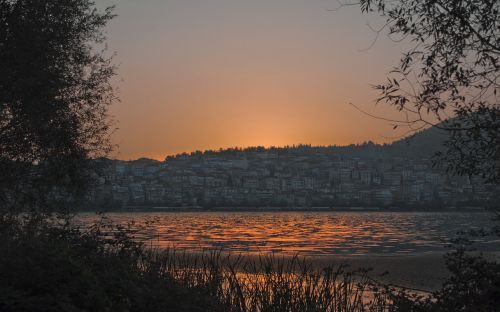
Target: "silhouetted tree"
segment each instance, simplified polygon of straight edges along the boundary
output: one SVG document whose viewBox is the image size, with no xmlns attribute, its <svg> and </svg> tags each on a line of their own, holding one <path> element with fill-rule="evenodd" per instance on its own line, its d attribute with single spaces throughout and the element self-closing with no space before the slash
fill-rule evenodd
<svg viewBox="0 0 500 312">
<path fill-rule="evenodd" d="M 96 9 L 93 0 L 0 0 L 0 170 L 2 174 L 0 180 L 0 204 L 3 209 L 24 208 L 47 209 L 49 201 L 80 197 L 85 194 L 85 186 L 90 177 L 88 159 L 105 155 L 111 148 L 108 138 L 111 123 L 107 109 L 115 98 L 110 80 L 116 71 L 104 53 L 104 37 L 102 29 L 113 16 L 111 7 L 101 11 Z"/>
<path fill-rule="evenodd" d="M 411 130 L 432 126 L 450 133 L 445 145 L 445 150 L 439 156 L 449 171 L 460 174 L 479 175 L 493 183 L 500 183 L 500 106 L 498 92 L 500 88 L 500 0 L 423 0 L 419 1 L 405 0 L 392 1 L 382 0 L 360 0 L 361 10 L 366 13 L 375 11 L 386 17 L 386 23 L 379 33 L 387 29 L 390 39 L 412 43 L 412 48 L 404 54 L 397 67 L 391 71 L 386 83 L 374 87 L 381 92 L 378 100 L 394 106 L 407 115 L 407 120 L 396 123 L 409 126 Z M 500 294 L 500 262 L 485 259 L 482 255 L 467 253 L 464 245 L 458 245 L 457 250 L 446 255 L 446 262 L 450 275 L 440 291 L 435 292 L 432 300 L 427 301 L 423 311 L 489 311 L 498 310 Z M 419 311 L 418 302 L 411 301 L 411 311 Z"/>
<path fill-rule="evenodd" d="M 387 102 L 406 114 L 408 118 L 398 123 L 409 126 L 414 130 L 432 126 L 442 129 L 450 134 L 446 144 L 446 151 L 440 155 L 449 171 L 461 174 L 480 175 L 492 182 L 500 182 L 500 107 L 498 91 L 500 86 L 500 2 L 496 0 L 469 0 L 465 1 L 445 0 L 424 0 L 420 1 L 404 0 L 393 1 L 381 0 L 361 0 L 359 3 L 363 12 L 377 12 L 386 18 L 386 24 L 378 32 L 387 31 L 390 38 L 396 41 L 403 41 L 411 44 L 411 48 L 404 54 L 399 63 L 390 73 L 386 83 L 374 87 L 381 92 L 378 101 Z"/>
</svg>

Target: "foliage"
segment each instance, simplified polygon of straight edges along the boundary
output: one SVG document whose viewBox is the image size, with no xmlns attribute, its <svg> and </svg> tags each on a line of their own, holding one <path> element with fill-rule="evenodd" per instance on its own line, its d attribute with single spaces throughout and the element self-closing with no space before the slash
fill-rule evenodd
<svg viewBox="0 0 500 312">
<path fill-rule="evenodd" d="M 234 312 L 249 311 L 362 311 L 373 304 L 367 298 L 371 283 L 366 274 L 365 270 L 353 271 L 343 265 L 326 267 L 322 269 L 315 269 L 307 262 L 296 257 L 290 258 L 283 258 L 266 255 L 255 257 L 222 256 L 220 253 L 195 255 L 177 255 L 173 252 L 165 258 L 171 263 L 167 266 L 177 280 L 190 281 L 198 285 L 208 285 L 212 292 L 221 304 L 221 311 L 229 311 Z"/>
<path fill-rule="evenodd" d="M 211 308 L 216 303 L 212 297 L 208 296 L 205 288 L 183 287 L 163 271 L 155 257 L 145 251 L 140 244 L 132 241 L 131 236 L 133 232 L 126 228 L 103 223 L 98 223 L 89 230 L 80 230 L 63 223 L 58 226 L 45 222 L 34 222 L 29 218 L 21 220 L 6 218 L 0 220 L 0 247 L 2 251 L 0 255 L 0 311 L 170 311 L 197 311 L 216 310 Z"/>
<path fill-rule="evenodd" d="M 363 12 L 377 12 L 386 18 L 386 23 L 379 32 L 387 30 L 391 40 L 408 42 L 412 47 L 404 54 L 399 63 L 390 73 L 385 83 L 374 87 L 381 92 L 377 102 L 385 102 L 395 107 L 406 114 L 406 119 L 396 124 L 409 126 L 412 131 L 430 126 L 443 130 L 449 134 L 444 151 L 437 153 L 444 166 L 453 173 L 481 176 L 489 182 L 500 183 L 500 105 L 497 93 L 500 86 L 500 2 L 496 0 L 469 0 L 465 1 L 443 0 L 425 0 L 421 1 L 401 0 L 396 1 L 376 0 L 361 0 L 359 3 Z M 480 254 L 469 253 L 461 247 L 446 256 L 450 277 L 439 291 L 429 300 L 410 300 L 408 310 L 439 311 L 496 311 L 500 305 L 500 263 L 486 259 Z"/>
<path fill-rule="evenodd" d="M 363 294 L 370 287 L 364 271 L 359 272 L 359 277 L 343 266 L 314 270 L 305 262 L 300 261 L 296 258 L 288 260 L 271 257 L 261 257 L 256 261 L 244 261 L 240 258 L 222 257 L 220 253 L 194 255 L 178 254 L 172 250 L 161 253 L 147 248 L 133 240 L 134 231 L 128 226 L 116 226 L 102 219 L 89 229 L 80 229 L 67 223 L 53 224 L 61 219 L 54 219 L 49 222 L 37 222 L 28 217 L 24 219 L 3 218 L 0 223 L 0 263 L 0 310 L 5 311 L 234 311 L 364 311 Z"/>
<path fill-rule="evenodd" d="M 161 252 L 147 248 L 133 239 L 137 231 L 128 226 L 115 225 L 103 219 L 88 229 L 81 229 L 64 222 L 55 226 L 61 219 L 39 222 L 28 217 L 24 219 L 3 218 L 0 222 L 0 247 L 4 252 L 0 256 L 0 311 L 212 311 L 216 312 L 317 311 L 394 311 L 396 301 L 398 307 L 409 306 L 417 297 L 406 291 L 382 287 L 368 277 L 367 270 L 352 271 L 345 265 L 326 267 L 322 269 L 313 268 L 309 263 L 296 257 L 289 259 L 262 255 L 255 258 L 235 256 L 224 256 L 219 252 L 195 254 L 179 253 L 172 249 Z"/>
<path fill-rule="evenodd" d="M 173 249 L 161 251 L 148 248 L 135 240 L 135 234 L 146 229 L 136 224 L 116 225 L 103 218 L 88 228 L 80 228 L 59 218 L 41 221 L 28 216 L 24 218 L 3 217 L 0 221 L 0 289 L 0 311 L 213 311 L 217 312 L 314 311 L 381 311 L 494 311 L 499 304 L 500 292 L 499 264 L 468 254 L 463 250 L 447 255 L 447 264 L 451 274 L 440 290 L 430 293 L 380 283 L 370 277 L 368 269 L 352 270 L 345 265 L 316 268 L 304 259 L 275 257 L 271 255 L 247 256 L 223 255 L 219 252 L 203 253 L 179 252 Z"/>
<path fill-rule="evenodd" d="M 450 133 L 450 138 L 446 143 L 447 150 L 440 155 L 450 171 L 462 174 L 480 175 L 492 182 L 500 182 L 500 105 L 497 93 L 500 86 L 500 2 L 493 0 L 469 0 L 465 1 L 443 0 L 425 0 L 421 1 L 401 0 L 396 1 L 376 0 L 360 0 L 362 12 L 376 11 L 386 18 L 386 24 L 380 31 L 388 29 L 389 37 L 394 40 L 407 42 L 412 46 L 403 56 L 398 65 L 390 73 L 386 83 L 375 86 L 380 92 L 379 101 L 384 101 L 404 112 L 408 118 L 399 124 L 407 125 L 413 130 L 429 126 L 434 126 Z"/>
<path fill-rule="evenodd" d="M 115 98 L 110 80 L 115 70 L 109 58 L 105 57 L 104 51 L 95 51 L 98 46 L 104 43 L 103 27 L 113 17 L 112 8 L 99 12 L 90 0 L 39 1 L 35 0 L 0 0 L 0 67 L 2 71 L 0 77 L 0 168 L 2 175 L 0 182 L 0 208 L 21 210 L 23 208 L 48 209 L 48 202 L 66 198 L 83 196 L 89 178 L 87 158 L 106 154 L 110 149 L 108 137 L 111 124 L 106 108 Z"/>
<path fill-rule="evenodd" d="M 435 294 L 437 311 L 494 311 L 500 307 L 500 263 L 487 260 L 481 255 L 478 256 L 467 253 L 463 248 L 459 248 L 454 252 L 447 255 L 447 266 L 451 274 L 449 278 L 444 284 L 442 289 Z"/>
</svg>

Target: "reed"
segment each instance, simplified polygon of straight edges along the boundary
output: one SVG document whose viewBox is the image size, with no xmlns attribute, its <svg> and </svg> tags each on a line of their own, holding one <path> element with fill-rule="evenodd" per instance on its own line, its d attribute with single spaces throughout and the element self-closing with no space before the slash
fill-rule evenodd
<svg viewBox="0 0 500 312">
<path fill-rule="evenodd" d="M 390 298 L 395 289 L 383 286 L 371 278 L 367 269 L 351 270 L 349 266 L 344 264 L 330 266 L 319 269 L 315 267 L 304 258 L 269 255 L 259 255 L 255 257 L 229 255 L 216 251 L 194 254 L 169 249 L 165 251 L 149 250 L 146 259 L 141 265 L 141 271 L 159 273 L 163 278 L 174 280 L 187 289 L 205 289 L 211 297 L 215 298 L 218 304 L 217 311 L 237 312 L 298 311 L 352 312 L 365 311 L 389 311 L 394 300 Z M 409 292 L 404 292 L 405 296 L 409 296 Z"/>
<path fill-rule="evenodd" d="M 341 312 L 428 311 L 420 307 L 428 306 L 430 300 L 400 289 L 380 284 L 371 278 L 368 270 L 352 270 L 348 265 L 334 265 L 319 269 L 305 259 L 297 257 L 288 258 L 271 255 L 262 255 L 254 257 L 223 254 L 219 251 L 196 253 L 181 252 L 175 249 L 159 250 L 133 239 L 137 231 L 134 227 L 111 224 L 103 221 L 85 229 L 64 226 L 54 226 L 53 222 L 38 224 L 0 217 L 0 311 L 15 311 L 164 311 L 189 312 L 193 311 L 234 312 Z"/>
</svg>

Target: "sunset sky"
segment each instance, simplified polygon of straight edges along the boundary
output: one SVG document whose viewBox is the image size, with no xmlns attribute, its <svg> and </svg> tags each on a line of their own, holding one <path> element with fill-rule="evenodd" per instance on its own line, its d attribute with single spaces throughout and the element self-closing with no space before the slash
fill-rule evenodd
<svg viewBox="0 0 500 312">
<path fill-rule="evenodd" d="M 142 156 L 159 159 L 174 153 L 239 146 L 308 144 L 319 145 L 359 143 L 364 141 L 387 142 L 400 135 L 390 124 L 364 115 L 350 106 L 349 101 L 377 115 L 393 117 L 398 115 L 392 109 L 374 102 L 377 94 L 369 85 L 385 81 L 386 74 L 398 61 L 405 46 L 393 42 L 382 35 L 374 45 L 370 47 L 375 35 L 366 24 L 378 28 L 384 21 L 376 16 L 361 15 L 358 7 L 349 7 L 336 11 L 328 11 L 339 6 L 336 0 L 99 0 L 100 8 L 115 3 L 117 16 L 107 28 L 109 50 L 118 53 L 114 61 L 119 67 L 116 85 L 121 102 L 115 104 L 111 111 L 119 123 L 113 140 L 120 146 L 114 156 L 121 159 L 134 159 Z"/>
</svg>

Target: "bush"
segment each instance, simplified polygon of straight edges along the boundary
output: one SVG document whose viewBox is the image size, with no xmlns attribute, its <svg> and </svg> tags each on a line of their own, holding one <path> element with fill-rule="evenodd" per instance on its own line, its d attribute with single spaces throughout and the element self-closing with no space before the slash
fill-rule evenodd
<svg viewBox="0 0 500 312">
<path fill-rule="evenodd" d="M 125 228 L 115 228 L 113 233 L 102 231 L 102 225 L 86 231 L 66 226 L 53 226 L 45 222 L 33 223 L 26 219 L 21 221 L 13 218 L 1 219 L 0 236 L 0 311 L 164 311 L 197 311 L 216 310 L 217 302 L 204 293 L 204 289 L 186 288 L 167 275 L 160 272 L 154 257 L 147 254 L 140 244 L 133 242 Z"/>
<path fill-rule="evenodd" d="M 0 217 L 0 311 L 203 311 L 226 312 L 303 312 L 312 311 L 351 312 L 374 311 L 382 312 L 411 311 L 497 311 L 500 304 L 500 265 L 460 249 L 447 255 L 447 265 L 451 275 L 440 290 L 432 294 L 382 284 L 370 278 L 367 270 L 352 271 L 345 265 L 315 269 L 307 261 L 294 257 L 290 259 L 261 255 L 255 258 L 223 255 L 219 252 L 191 254 L 168 250 L 160 251 L 148 248 L 133 239 L 140 229 L 135 223 L 123 226 L 110 223 L 104 218 L 88 229 L 79 228 L 63 218 L 36 218 L 30 215 L 23 217 Z"/>
<path fill-rule="evenodd" d="M 297 258 L 287 259 L 261 255 L 258 259 L 224 256 L 219 252 L 196 254 L 178 254 L 175 250 L 159 251 L 146 248 L 132 239 L 137 232 L 130 226 L 114 225 L 103 219 L 90 228 L 85 230 L 71 225 L 67 220 L 56 218 L 50 220 L 28 216 L 24 218 L 3 216 L 0 220 L 0 289 L 0 311 L 220 311 L 364 311 L 372 303 L 365 301 L 371 284 L 364 270 L 353 272 L 345 266 L 326 268 L 322 270 L 313 269 L 308 263 Z"/>
</svg>

